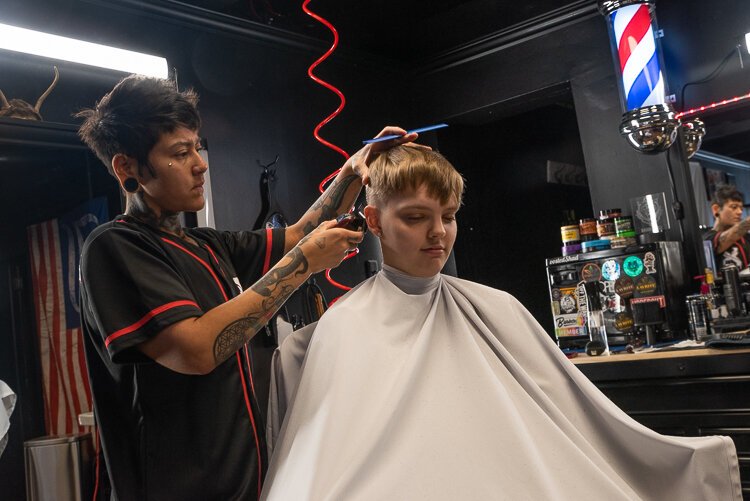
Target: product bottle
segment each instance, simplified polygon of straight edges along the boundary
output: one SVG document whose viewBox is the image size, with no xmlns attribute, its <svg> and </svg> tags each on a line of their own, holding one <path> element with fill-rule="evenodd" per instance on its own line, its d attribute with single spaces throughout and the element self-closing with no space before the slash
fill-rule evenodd
<svg viewBox="0 0 750 501">
<path fill-rule="evenodd" d="M 599 282 L 586 282 L 584 286 L 585 287 L 587 302 L 587 326 L 589 333 L 590 340 L 586 346 L 586 353 L 591 356 L 606 355 L 610 354 L 600 295 L 600 286 Z"/>
<path fill-rule="evenodd" d="M 723 290 L 726 304 L 730 316 L 738 316 L 742 314 L 742 302 L 739 275 L 739 269 L 733 265 L 727 265 L 722 268 L 722 273 L 724 280 Z"/>
<path fill-rule="evenodd" d="M 714 273 L 712 269 L 707 267 L 705 270 L 705 280 L 708 291 L 704 294 L 706 298 L 706 304 L 711 320 L 715 320 L 720 318 L 718 299 L 718 294 L 716 288 Z"/>
</svg>

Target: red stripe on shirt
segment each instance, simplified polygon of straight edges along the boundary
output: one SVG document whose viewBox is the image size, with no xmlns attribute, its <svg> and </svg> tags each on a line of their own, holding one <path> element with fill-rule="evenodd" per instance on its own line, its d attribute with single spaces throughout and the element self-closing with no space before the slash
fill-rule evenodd
<svg viewBox="0 0 750 501">
<path fill-rule="evenodd" d="M 735 243 L 740 251 L 742 255 L 744 267 L 748 267 L 748 261 L 744 248 L 746 244 L 744 237 L 741 237 L 741 239 L 742 245 L 738 245 Z"/>
<path fill-rule="evenodd" d="M 258 499 L 260 498 L 262 478 L 262 470 L 260 446 L 257 429 L 247 391 L 247 387 L 242 369 L 241 358 L 238 350 L 236 353 L 237 362 L 242 384 L 242 388 L 246 407 L 249 416 L 255 442 L 258 462 Z"/>
<path fill-rule="evenodd" d="M 195 259 L 204 266 L 214 279 L 218 286 L 223 296 L 225 301 L 228 301 L 228 297 L 218 277 L 215 273 L 211 266 L 202 259 L 181 245 L 167 238 L 162 237 L 163 241 L 181 250 L 189 255 Z"/>
<path fill-rule="evenodd" d="M 128 334 L 138 329 L 144 325 L 155 316 L 175 307 L 186 306 L 193 306 L 199 308 L 195 302 L 187 300 L 181 300 L 168 303 L 154 309 L 149 312 L 136 322 L 124 328 L 119 330 L 108 336 L 105 340 L 105 346 L 107 346 L 120 337 Z"/>
<path fill-rule="evenodd" d="M 263 268 L 262 274 L 265 275 L 268 271 L 270 267 L 271 254 L 272 254 L 273 235 L 272 228 L 267 228 L 266 231 L 267 240 L 266 243 L 266 251 Z"/>
<path fill-rule="evenodd" d="M 717 232 L 713 239 L 713 245 L 715 249 L 718 249 L 719 239 L 719 238 L 722 233 L 723 232 Z"/>
<path fill-rule="evenodd" d="M 257 401 L 256 393 L 254 387 L 254 383 L 252 373 L 250 353 L 248 346 L 248 343 L 245 343 L 244 348 L 246 361 L 250 382 L 252 392 Z"/>
</svg>

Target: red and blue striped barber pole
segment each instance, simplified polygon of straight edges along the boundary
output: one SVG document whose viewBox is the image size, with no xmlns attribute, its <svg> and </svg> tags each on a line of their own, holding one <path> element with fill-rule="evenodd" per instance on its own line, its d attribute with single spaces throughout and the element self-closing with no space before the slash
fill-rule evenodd
<svg viewBox="0 0 750 501">
<path fill-rule="evenodd" d="M 667 101 L 667 90 L 657 37 L 653 0 L 600 0 L 599 7 L 608 20 L 612 50 L 619 81 L 620 96 L 624 113 L 620 131 L 632 147 L 644 153 L 654 153 L 667 150 L 676 139 L 679 122 L 672 107 Z"/>
<path fill-rule="evenodd" d="M 621 72 L 621 78 L 626 110 L 630 111 L 645 106 L 665 103 L 665 88 L 663 75 L 656 48 L 656 43 L 651 13 L 648 4 L 636 4 L 622 7 L 611 14 L 611 19 Z"/>
</svg>

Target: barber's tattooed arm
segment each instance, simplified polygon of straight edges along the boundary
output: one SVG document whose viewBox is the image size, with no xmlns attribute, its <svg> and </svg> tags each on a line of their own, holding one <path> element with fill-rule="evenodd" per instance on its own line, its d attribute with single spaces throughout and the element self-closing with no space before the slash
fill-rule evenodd
<svg viewBox="0 0 750 501">
<path fill-rule="evenodd" d="M 299 247 L 295 247 L 285 258 L 286 262 L 273 269 L 260 280 L 250 288 L 262 298 L 259 308 L 249 311 L 244 317 L 232 322 L 223 329 L 215 339 L 213 350 L 216 366 L 227 359 L 253 337 L 273 316 L 276 312 L 296 289 L 300 282 L 300 276 L 303 280 L 307 278 L 309 266 L 308 262 Z"/>
<path fill-rule="evenodd" d="M 750 218 L 746 218 L 733 225 L 727 229 L 719 233 L 719 236 L 716 251 L 720 253 L 726 251 L 739 240 L 747 235 L 748 231 L 750 231 Z"/>
<path fill-rule="evenodd" d="M 306 236 L 321 223 L 335 218 L 339 215 L 349 210 L 353 204 L 362 186 L 359 176 L 353 174 L 345 176 L 338 176 L 329 186 L 325 191 L 303 216 L 299 222 L 303 222 L 303 231 Z"/>
</svg>

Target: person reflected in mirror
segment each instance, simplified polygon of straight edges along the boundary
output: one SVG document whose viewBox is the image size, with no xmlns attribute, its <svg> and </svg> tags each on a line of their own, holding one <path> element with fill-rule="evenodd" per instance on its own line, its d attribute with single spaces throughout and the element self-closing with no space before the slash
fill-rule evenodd
<svg viewBox="0 0 750 501">
<path fill-rule="evenodd" d="M 748 231 L 750 231 L 750 217 L 743 218 L 744 196 L 734 185 L 719 185 L 713 194 L 711 208 L 715 219 L 713 227 L 704 234 L 703 239 L 711 241 L 716 263 L 719 268 L 718 272 L 725 266 L 733 265 L 741 270 L 747 268 L 750 263 L 750 241 L 748 241 Z"/>
<path fill-rule="evenodd" d="M 179 91 L 171 81 L 130 75 L 119 83 L 92 108 L 78 114 L 85 119 L 78 133 L 117 180 L 126 198 L 126 212 L 94 230 L 83 244 L 80 275 L 82 325 L 94 404 L 94 412 L 115 500 L 162 499 L 197 500 L 216 499 L 257 499 L 268 465 L 247 342 L 267 323 L 295 290 L 313 274 L 336 266 L 362 239 L 364 233 L 336 227 L 335 217 L 349 210 L 367 179 L 370 154 L 417 138 L 398 127 L 386 127 L 380 134 L 398 134 L 400 138 L 361 149 L 347 161 L 329 187 L 297 222 L 288 227 L 253 231 L 219 231 L 212 228 L 184 228 L 181 215 L 185 211 L 198 211 L 205 206 L 204 183 L 208 165 L 201 154 L 200 121 L 195 91 Z"/>
</svg>

